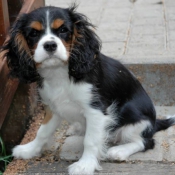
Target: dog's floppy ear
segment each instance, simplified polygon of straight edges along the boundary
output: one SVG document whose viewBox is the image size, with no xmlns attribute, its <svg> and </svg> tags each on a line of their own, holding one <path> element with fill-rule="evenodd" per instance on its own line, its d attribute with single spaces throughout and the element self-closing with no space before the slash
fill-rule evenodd
<svg viewBox="0 0 175 175">
<path fill-rule="evenodd" d="M 94 26 L 90 23 L 88 21 L 86 16 L 82 14 L 75 12 L 76 6 L 74 5 L 68 9 L 72 21 L 74 25 L 74 31 L 72 40 L 72 49 L 70 54 L 69 65 L 69 75 L 75 77 L 73 78 L 79 79 L 83 78 L 85 74 L 86 74 L 92 70 L 97 61 L 96 58 L 97 58 L 100 51 L 101 45 L 101 43 L 98 37 L 93 30 Z"/>
<path fill-rule="evenodd" d="M 35 64 L 32 58 L 32 55 L 27 43 L 27 42 L 24 36 L 24 32 L 27 20 L 27 14 L 23 14 L 17 19 L 11 28 L 10 32 L 9 33 L 9 37 L 4 44 L 1 49 L 1 52 L 4 53 L 4 57 L 6 57 L 8 66 L 10 70 L 10 76 L 17 78 L 22 82 L 27 83 L 38 81 L 39 77 L 39 74 L 37 73 Z"/>
</svg>

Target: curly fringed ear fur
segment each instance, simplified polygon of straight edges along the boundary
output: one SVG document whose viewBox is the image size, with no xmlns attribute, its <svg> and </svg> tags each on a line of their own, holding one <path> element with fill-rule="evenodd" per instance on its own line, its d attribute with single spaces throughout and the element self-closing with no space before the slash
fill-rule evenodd
<svg viewBox="0 0 175 175">
<path fill-rule="evenodd" d="M 5 43 L 3 47 L 2 45 L 1 52 L 5 52 L 4 57 L 6 57 L 8 66 L 10 70 L 10 76 L 17 78 L 22 82 L 27 83 L 35 82 L 40 80 L 40 77 L 36 70 L 36 67 L 34 61 L 33 61 L 31 52 L 29 48 L 26 40 L 23 34 L 24 28 L 26 24 L 25 23 L 25 22 L 27 18 L 27 14 L 24 14 L 18 18 L 12 27 L 9 34 L 9 38 Z"/>
<path fill-rule="evenodd" d="M 98 37 L 91 28 L 95 28 L 92 24 L 88 22 L 87 17 L 82 14 L 75 12 L 76 7 L 74 4 L 73 6 L 69 8 L 69 12 L 72 22 L 73 20 L 74 26 L 74 31 L 72 44 L 72 48 L 69 61 L 69 75 L 74 77 L 74 78 L 78 80 L 83 78 L 85 74 L 86 74 L 91 71 L 98 60 L 95 58 L 97 58 L 101 48 L 101 43 Z"/>
</svg>

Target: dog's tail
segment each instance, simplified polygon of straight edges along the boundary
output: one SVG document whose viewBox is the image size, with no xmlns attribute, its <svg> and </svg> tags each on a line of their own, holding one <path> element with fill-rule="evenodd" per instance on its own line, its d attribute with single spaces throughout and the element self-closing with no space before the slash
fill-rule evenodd
<svg viewBox="0 0 175 175">
<path fill-rule="evenodd" d="M 167 119 L 157 119 L 156 121 L 155 128 L 155 132 L 162 131 L 160 130 L 165 130 L 170 127 L 170 126 L 175 125 L 175 115 L 173 116 L 168 116 Z"/>
</svg>

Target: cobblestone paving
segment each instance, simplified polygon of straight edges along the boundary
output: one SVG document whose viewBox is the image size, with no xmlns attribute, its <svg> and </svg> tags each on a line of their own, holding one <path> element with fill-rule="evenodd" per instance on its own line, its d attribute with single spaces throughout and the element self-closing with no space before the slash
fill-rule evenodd
<svg viewBox="0 0 175 175">
<path fill-rule="evenodd" d="M 79 4 L 78 11 L 87 15 L 91 22 L 97 26 L 97 33 L 101 39 L 103 43 L 102 52 L 108 55 L 116 57 L 125 56 L 133 56 L 148 57 L 152 56 L 167 57 L 173 57 L 175 53 L 174 44 L 175 46 L 175 0 L 138 0 L 134 3 L 128 0 L 87 0 L 80 0 L 76 2 Z M 61 0 L 57 1 L 53 0 L 46 0 L 46 5 L 53 5 L 63 7 L 67 7 L 74 1 L 68 0 Z"/>
</svg>

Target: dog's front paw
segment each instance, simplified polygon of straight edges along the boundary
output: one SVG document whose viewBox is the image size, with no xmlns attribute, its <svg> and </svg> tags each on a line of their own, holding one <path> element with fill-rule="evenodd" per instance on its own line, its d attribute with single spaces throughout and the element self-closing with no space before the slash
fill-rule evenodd
<svg viewBox="0 0 175 175">
<path fill-rule="evenodd" d="M 14 148 L 13 151 L 12 155 L 16 158 L 29 159 L 33 157 L 38 156 L 41 150 L 41 148 L 33 141 L 29 143 L 24 145 L 19 145 Z"/>
<path fill-rule="evenodd" d="M 102 169 L 98 162 L 96 158 L 82 158 L 77 162 L 76 162 L 69 166 L 69 170 L 68 170 L 70 175 L 93 175 L 95 170 L 100 170 Z"/>
</svg>

